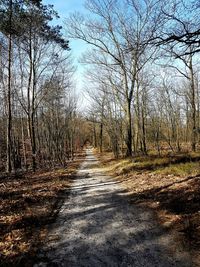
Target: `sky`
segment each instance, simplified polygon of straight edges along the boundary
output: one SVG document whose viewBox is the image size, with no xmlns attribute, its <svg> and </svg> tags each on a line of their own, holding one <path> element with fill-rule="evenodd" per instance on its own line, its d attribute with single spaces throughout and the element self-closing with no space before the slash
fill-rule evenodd
<svg viewBox="0 0 200 267">
<path fill-rule="evenodd" d="M 59 13 L 60 19 L 56 21 L 55 20 L 55 24 L 58 24 L 62 26 L 65 19 L 72 13 L 76 11 L 81 12 L 79 13 L 84 13 L 86 12 L 84 6 L 84 4 L 85 0 L 43 0 L 43 4 L 50 4 L 54 5 L 54 9 Z M 77 68 L 77 72 L 76 72 L 75 76 L 77 87 L 77 93 L 80 94 L 83 92 L 83 76 L 84 68 L 78 61 L 81 55 L 87 48 L 87 44 L 83 43 L 82 41 L 76 40 L 69 40 L 70 42 L 70 46 L 71 52 L 73 56 L 75 64 Z"/>
</svg>

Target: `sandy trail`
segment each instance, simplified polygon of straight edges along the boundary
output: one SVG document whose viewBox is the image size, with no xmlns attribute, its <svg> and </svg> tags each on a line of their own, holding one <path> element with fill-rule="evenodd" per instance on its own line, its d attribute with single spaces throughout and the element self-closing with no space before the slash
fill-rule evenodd
<svg viewBox="0 0 200 267">
<path fill-rule="evenodd" d="M 129 198 L 128 194 L 120 185 L 120 183 L 115 181 L 110 177 L 104 174 L 98 166 L 98 162 L 91 150 L 87 150 L 87 156 L 79 171 L 75 180 L 69 197 L 67 197 L 59 213 L 56 221 L 51 227 L 45 246 L 39 256 L 40 262 L 33 266 L 60 266 L 78 267 L 85 266 L 90 267 L 107 266 L 112 267 L 123 266 L 125 267 L 130 266 L 139 267 L 143 266 L 150 267 L 167 267 L 171 266 L 182 267 L 191 267 L 189 254 L 179 246 L 176 246 L 174 237 L 165 231 L 158 225 L 154 219 L 153 213 L 149 210 L 129 203 Z"/>
</svg>

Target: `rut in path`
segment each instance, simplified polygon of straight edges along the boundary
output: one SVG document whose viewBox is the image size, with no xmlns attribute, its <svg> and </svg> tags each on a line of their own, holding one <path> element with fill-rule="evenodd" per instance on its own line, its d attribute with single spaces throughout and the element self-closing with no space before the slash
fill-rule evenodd
<svg viewBox="0 0 200 267">
<path fill-rule="evenodd" d="M 153 213 L 149 210 L 137 205 L 130 204 L 128 193 L 121 187 L 119 182 L 114 181 L 111 177 L 105 175 L 98 167 L 98 162 L 91 150 L 87 150 L 87 156 L 79 171 L 75 180 L 69 197 L 67 197 L 58 215 L 56 222 L 51 227 L 46 243 L 39 256 L 40 262 L 33 266 L 59 266 L 79 267 L 83 266 L 92 267 L 104 266 L 115 267 L 121 266 L 148 267 L 169 267 L 173 266 L 180 267 L 191 267 L 189 254 L 180 247 L 175 244 L 174 237 L 162 229 L 154 219 Z"/>
</svg>

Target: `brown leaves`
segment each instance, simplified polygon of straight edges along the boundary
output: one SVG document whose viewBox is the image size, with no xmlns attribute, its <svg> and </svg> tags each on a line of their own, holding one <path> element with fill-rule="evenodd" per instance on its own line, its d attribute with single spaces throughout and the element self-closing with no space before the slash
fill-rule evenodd
<svg viewBox="0 0 200 267">
<path fill-rule="evenodd" d="M 39 171 L 34 174 L 30 173 L 25 176 L 0 178 L 0 258 L 0 262 L 7 264 L 13 263 L 17 259 L 24 257 L 27 253 L 31 255 L 35 250 L 39 244 L 46 237 L 46 231 L 45 227 L 46 225 L 52 217 L 53 212 L 56 208 L 57 203 L 61 192 L 69 187 L 72 181 L 73 175 L 77 168 L 78 168 L 81 160 L 70 163 L 67 169 L 60 169 L 46 172 L 42 171 Z"/>
<path fill-rule="evenodd" d="M 24 240 L 24 230 L 14 230 L 5 235 L 4 236 L 0 242 L 0 251 L 2 256 L 5 257 L 13 257 L 21 253 L 24 253 L 28 251 L 30 247 L 30 243 L 28 240 Z"/>
</svg>

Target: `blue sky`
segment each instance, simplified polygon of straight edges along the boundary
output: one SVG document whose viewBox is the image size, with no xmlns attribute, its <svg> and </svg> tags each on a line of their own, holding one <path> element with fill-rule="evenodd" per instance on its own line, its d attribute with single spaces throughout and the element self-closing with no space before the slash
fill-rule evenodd
<svg viewBox="0 0 200 267">
<path fill-rule="evenodd" d="M 71 12 L 76 11 L 84 11 L 84 5 L 83 7 L 84 1 L 85 0 L 43 0 L 43 3 L 46 4 L 53 4 L 56 10 L 59 12 L 60 16 L 65 17 Z"/>
<path fill-rule="evenodd" d="M 85 12 L 84 4 L 85 0 L 43 0 L 43 4 L 50 4 L 54 5 L 54 9 L 59 13 L 60 19 L 56 21 L 55 20 L 55 24 L 59 24 L 59 25 L 63 26 L 63 21 L 68 17 L 70 13 L 77 11 L 81 13 Z M 75 59 L 75 63 L 77 67 L 76 79 L 77 81 L 78 92 L 82 91 L 83 83 L 83 73 L 84 69 L 78 61 L 78 60 L 82 53 L 86 50 L 87 46 L 86 44 L 80 41 L 76 40 L 70 40 L 70 46 L 72 54 Z"/>
<path fill-rule="evenodd" d="M 72 13 L 76 11 L 83 13 L 85 12 L 84 4 L 85 0 L 43 0 L 43 3 L 46 4 L 53 4 L 54 6 L 54 8 L 58 13 L 60 17 L 60 19 L 54 22 L 57 24 L 59 24 L 63 26 L 63 21 L 68 17 L 70 13 Z M 86 45 L 82 42 L 77 40 L 70 40 L 70 47 L 74 56 L 77 58 L 81 55 L 82 52 L 86 49 Z"/>
</svg>

